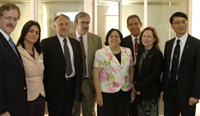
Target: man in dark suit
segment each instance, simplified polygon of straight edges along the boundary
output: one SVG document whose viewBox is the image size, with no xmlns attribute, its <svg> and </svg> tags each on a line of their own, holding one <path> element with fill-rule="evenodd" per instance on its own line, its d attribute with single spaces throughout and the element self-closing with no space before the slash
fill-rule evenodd
<svg viewBox="0 0 200 116">
<path fill-rule="evenodd" d="M 138 52 L 139 44 L 138 46 L 139 41 L 139 37 L 141 30 L 140 30 L 142 26 L 142 23 L 139 17 L 140 16 L 134 15 L 130 15 L 127 19 L 127 27 L 129 30 L 131 34 L 123 39 L 122 46 L 127 47 L 131 49 L 134 62 L 134 66 L 136 63 Z M 135 99 L 131 104 L 130 102 L 130 105 L 129 116 L 136 116 L 138 115 L 137 108 L 137 95 Z"/>
<path fill-rule="evenodd" d="M 80 101 L 81 99 L 81 92 L 82 66 L 82 58 L 80 44 L 77 40 L 68 37 L 68 34 L 70 30 L 71 25 L 70 24 L 70 20 L 68 16 L 62 14 L 54 18 L 54 28 L 58 34 L 54 36 L 43 40 L 41 41 L 42 45 L 44 57 L 44 64 L 45 68 L 44 73 L 44 86 L 46 94 L 46 100 L 48 104 L 48 108 L 49 114 L 51 116 L 70 116 L 72 115 L 72 111 L 74 100 Z"/>
<path fill-rule="evenodd" d="M 167 116 L 179 116 L 181 112 L 181 116 L 195 116 L 196 103 L 200 102 L 199 101 L 200 95 L 200 41 L 189 34 L 187 32 L 188 20 L 187 15 L 181 12 L 176 12 L 171 16 L 170 21 L 172 29 L 176 32 L 176 37 L 166 42 L 164 56 L 164 70 L 162 80 L 162 90 L 161 97 L 164 101 L 164 115 Z"/>
<path fill-rule="evenodd" d="M 17 24 L 17 22 L 20 17 L 20 12 L 19 7 L 12 3 L 8 3 L 3 5 L 0 7 L 0 115 L 3 116 L 10 116 L 8 115 L 15 116 L 25 116 L 26 114 L 26 108 L 27 94 L 25 78 L 25 73 L 23 67 L 22 61 L 20 55 L 11 38 L 10 39 L 10 35 L 15 28 Z"/>
</svg>

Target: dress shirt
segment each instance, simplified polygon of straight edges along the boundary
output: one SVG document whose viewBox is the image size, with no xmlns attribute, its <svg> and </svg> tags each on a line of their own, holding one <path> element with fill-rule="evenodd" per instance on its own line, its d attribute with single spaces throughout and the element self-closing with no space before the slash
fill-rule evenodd
<svg viewBox="0 0 200 116">
<path fill-rule="evenodd" d="M 176 36 L 175 39 L 172 49 L 171 55 L 170 66 L 170 67 L 169 71 L 170 69 L 169 74 L 170 77 L 171 68 L 173 57 L 174 51 L 176 44 L 177 40 L 179 39 L 180 40 L 179 45 L 180 43 L 180 50 L 179 63 L 180 63 L 183 51 L 185 45 L 188 35 L 187 31 L 183 36 L 179 38 Z M 178 79 L 178 76 L 176 76 L 176 79 Z M 179 64 L 178 65 L 179 67 Z M 177 72 L 177 74 L 178 74 L 178 73 Z"/>
<path fill-rule="evenodd" d="M 134 59 L 134 65 L 136 65 L 136 61 L 135 50 L 135 38 L 137 37 L 135 37 L 131 34 L 133 45 L 134 57 L 133 61 Z M 139 45 L 139 36 L 137 38 L 138 40 L 137 41 Z M 133 54 L 133 53 L 132 52 L 132 54 Z"/>
<path fill-rule="evenodd" d="M 4 31 L 0 29 L 0 31 L 3 35 L 5 37 L 9 44 L 11 45 L 9 41 L 9 36 Z M 12 46 L 11 46 L 12 47 Z"/>
<path fill-rule="evenodd" d="M 84 47 L 85 51 L 86 59 L 86 67 L 87 75 L 85 77 L 89 78 L 88 65 L 88 60 L 87 62 L 88 56 L 88 34 L 87 33 L 82 36 L 83 38 Z M 76 38 L 79 42 L 80 40 L 80 36 L 81 36 L 76 30 Z"/>
<path fill-rule="evenodd" d="M 69 49 L 71 61 L 72 67 L 72 71 L 73 71 L 71 75 L 69 76 L 66 75 L 68 74 L 65 74 L 66 78 L 73 77 L 75 76 L 75 72 L 74 61 L 74 56 L 71 44 L 67 36 L 66 40 L 67 38 L 67 45 Z M 63 39 L 65 39 L 61 37 L 57 34 L 59 40 L 63 53 L 64 56 L 64 44 Z"/>
</svg>

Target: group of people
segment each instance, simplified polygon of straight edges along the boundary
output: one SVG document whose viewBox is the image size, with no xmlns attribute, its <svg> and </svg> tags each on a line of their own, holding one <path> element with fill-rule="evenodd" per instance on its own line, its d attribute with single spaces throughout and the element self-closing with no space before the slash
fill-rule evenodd
<svg viewBox="0 0 200 116">
<path fill-rule="evenodd" d="M 101 37 L 89 32 L 90 17 L 88 13 L 84 12 L 79 12 L 75 17 L 74 23 L 76 27 L 75 32 L 70 32 L 70 18 L 63 14 L 59 15 L 54 18 L 54 28 L 57 34 L 54 36 L 41 40 L 41 29 L 39 23 L 31 20 L 25 23 L 22 29 L 21 34 L 16 45 L 14 43 L 10 35 L 15 28 L 20 17 L 20 9 L 14 3 L 8 3 L 0 6 L 0 116 L 44 116 L 45 108 L 45 101 L 47 101 L 47 105 L 49 116 L 79 116 L 82 108 L 82 116 L 95 116 L 95 103 L 97 103 L 97 116 L 158 116 L 159 102 L 160 97 L 164 102 L 164 116 L 195 116 L 196 103 L 200 101 L 200 41 L 187 33 L 188 20 L 187 15 L 181 12 L 177 12 L 172 15 L 170 19 L 171 27 L 176 32 L 176 37 L 166 42 L 164 54 L 164 57 L 158 46 L 160 40 L 154 27 L 147 27 L 141 31 L 142 23 L 140 19 L 137 15 L 130 15 L 127 19 L 127 27 L 131 34 L 124 38 L 121 32 L 117 29 L 113 29 L 109 30 L 106 36 L 105 47 L 102 48 Z"/>
</svg>

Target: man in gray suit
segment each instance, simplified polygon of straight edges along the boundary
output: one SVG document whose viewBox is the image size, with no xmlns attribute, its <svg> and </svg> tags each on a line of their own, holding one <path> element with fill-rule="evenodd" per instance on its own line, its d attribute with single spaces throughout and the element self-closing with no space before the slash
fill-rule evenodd
<svg viewBox="0 0 200 116">
<path fill-rule="evenodd" d="M 94 89 L 92 73 L 93 71 L 93 65 L 95 54 L 96 51 L 102 47 L 101 37 L 96 35 L 89 32 L 87 31 L 89 30 L 90 18 L 89 14 L 88 14 L 84 12 L 80 12 L 75 16 L 75 20 L 74 23 L 76 27 L 76 31 L 73 32 L 69 34 L 69 37 L 76 39 L 81 42 L 80 43 L 82 51 L 83 63 L 83 71 L 81 91 L 82 95 L 82 112 L 83 116 L 95 116 L 95 110 L 94 112 L 96 98 L 96 94 Z M 74 105 L 74 109 L 73 116 L 80 116 L 80 109 L 81 105 L 80 102 L 76 101 L 75 101 Z"/>
</svg>

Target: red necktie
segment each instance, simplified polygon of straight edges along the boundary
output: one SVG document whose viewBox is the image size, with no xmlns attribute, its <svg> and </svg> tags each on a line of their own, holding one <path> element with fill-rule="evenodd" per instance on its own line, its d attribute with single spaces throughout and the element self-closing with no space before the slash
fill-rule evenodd
<svg viewBox="0 0 200 116">
<path fill-rule="evenodd" d="M 135 38 L 135 54 L 136 60 L 137 62 L 138 52 L 138 44 L 137 40 L 139 39 Z"/>
<path fill-rule="evenodd" d="M 80 38 L 80 44 L 82 53 L 83 63 L 83 77 L 82 78 L 84 79 L 87 73 L 86 68 L 86 58 L 85 51 L 84 47 L 83 38 L 82 36 L 78 37 Z"/>
</svg>

